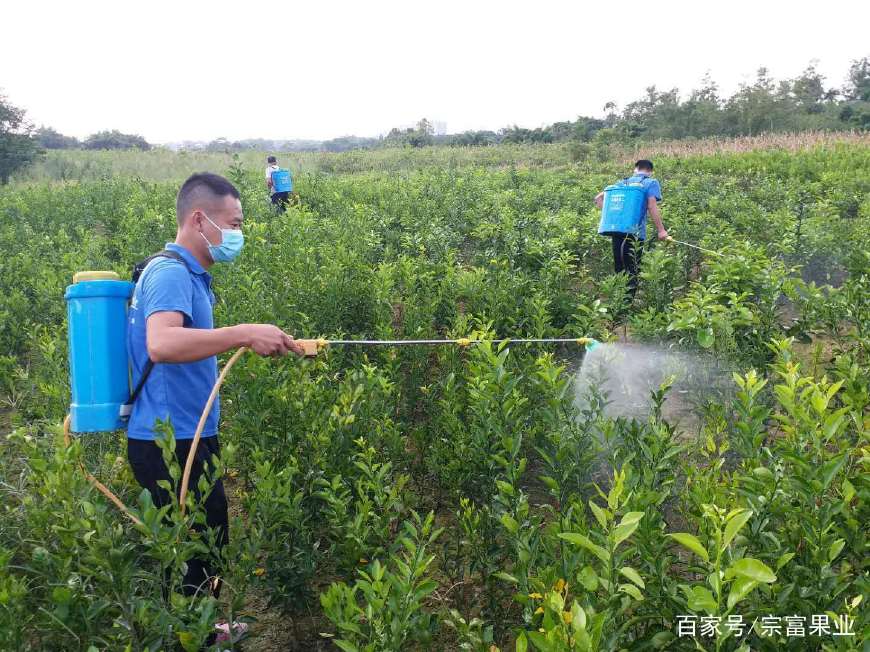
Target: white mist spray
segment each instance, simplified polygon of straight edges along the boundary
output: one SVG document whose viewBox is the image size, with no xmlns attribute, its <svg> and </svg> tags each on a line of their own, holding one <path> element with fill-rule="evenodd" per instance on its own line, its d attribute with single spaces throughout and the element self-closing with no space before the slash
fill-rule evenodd
<svg viewBox="0 0 870 652">
<path fill-rule="evenodd" d="M 664 417 L 670 421 L 679 423 L 683 431 L 696 432 L 699 424 L 697 411 L 704 402 L 724 400 L 730 392 L 729 372 L 712 359 L 670 348 L 631 343 L 608 343 L 598 345 L 587 351 L 580 369 L 575 378 L 575 403 L 581 410 L 587 408 L 590 391 L 593 387 L 601 394 L 606 396 L 608 403 L 604 411 L 606 416 L 633 418 L 644 420 L 651 414 L 650 392 L 657 390 L 668 378 L 672 379 L 672 385 L 663 407 Z"/>
</svg>

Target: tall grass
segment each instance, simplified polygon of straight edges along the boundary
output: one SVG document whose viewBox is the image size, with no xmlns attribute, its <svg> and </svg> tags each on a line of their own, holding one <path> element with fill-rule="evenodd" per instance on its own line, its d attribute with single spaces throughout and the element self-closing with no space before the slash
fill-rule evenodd
<svg viewBox="0 0 870 652">
<path fill-rule="evenodd" d="M 625 150 L 621 159 L 625 161 L 632 161 L 640 158 L 706 156 L 722 153 L 742 153 L 758 150 L 780 150 L 794 152 L 841 143 L 847 143 L 870 146 L 870 132 L 853 131 L 843 132 L 817 131 L 809 131 L 798 133 L 775 133 L 727 138 L 713 138 L 660 141 L 647 143 Z"/>
</svg>

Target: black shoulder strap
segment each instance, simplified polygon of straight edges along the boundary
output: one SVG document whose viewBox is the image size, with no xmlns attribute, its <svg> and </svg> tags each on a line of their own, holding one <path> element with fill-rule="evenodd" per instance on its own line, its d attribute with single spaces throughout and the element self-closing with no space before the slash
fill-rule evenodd
<svg viewBox="0 0 870 652">
<path fill-rule="evenodd" d="M 184 265 L 190 273 L 190 267 L 184 257 L 172 250 L 164 249 L 150 256 L 136 264 L 133 269 L 131 275 L 131 279 L 133 283 L 137 283 L 145 269 L 152 260 L 163 257 L 173 259 L 184 264 Z"/>
<path fill-rule="evenodd" d="M 155 363 L 149 357 L 146 362 L 140 379 L 127 401 L 121 405 L 119 413 L 123 420 L 128 420 L 131 413 L 133 405 L 141 392 L 147 379 L 153 369 Z"/>
<path fill-rule="evenodd" d="M 121 405 L 119 412 L 122 419 L 128 419 L 132 411 L 132 407 L 142 390 L 155 364 L 148 356 L 142 374 L 136 386 L 127 401 Z M 174 259 L 184 264 L 185 268 L 191 273 L 190 267 L 185 259 L 175 251 L 165 249 L 150 256 L 134 266 L 131 276 L 133 282 L 137 283 L 142 274 L 149 263 L 156 258 L 163 257 Z"/>
</svg>

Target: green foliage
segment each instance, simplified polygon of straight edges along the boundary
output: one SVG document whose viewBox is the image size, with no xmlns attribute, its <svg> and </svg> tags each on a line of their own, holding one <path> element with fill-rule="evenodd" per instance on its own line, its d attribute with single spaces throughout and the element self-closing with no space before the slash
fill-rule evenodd
<svg viewBox="0 0 870 652">
<path fill-rule="evenodd" d="M 32 135 L 32 128 L 25 120 L 25 111 L 11 104 L 4 95 L 0 94 L 0 185 L 5 185 L 17 170 L 26 166 L 36 159 L 40 152 L 38 141 Z"/>
<path fill-rule="evenodd" d="M 636 303 L 626 309 L 624 277 L 612 275 L 609 241 L 595 234 L 594 194 L 622 168 L 610 160 L 569 165 L 567 148 L 515 144 L 465 151 L 431 148 L 300 155 L 297 181 L 302 203 L 277 220 L 261 193 L 259 153 L 54 152 L 27 175 L 80 181 L 50 186 L 11 183 L 0 194 L 0 431 L 0 554 L 0 628 L 12 649 L 193 649 L 202 644 L 215 618 L 254 617 L 264 603 L 325 633 L 346 649 L 589 650 L 691 648 L 695 642 L 676 636 L 677 616 L 849 614 L 857 633 L 865 632 L 868 407 L 870 403 L 870 254 L 866 246 L 870 157 L 865 145 L 828 143 L 799 153 L 777 150 L 655 160 L 665 191 L 664 220 L 676 237 L 719 252 L 720 256 L 649 242 Z M 194 500 L 183 518 L 176 503 L 160 509 L 133 482 L 118 435 L 83 435 L 69 450 L 60 445 L 59 426 L 68 404 L 64 287 L 80 269 L 113 269 L 121 274 L 173 236 L 176 180 L 209 165 L 228 172 L 242 191 L 247 247 L 235 265 L 215 268 L 216 323 L 274 322 L 297 336 L 368 338 L 552 337 L 647 340 L 691 350 L 733 382 L 733 394 L 683 409 L 679 424 L 670 417 L 671 380 L 650 392 L 646 418 L 612 418 L 600 387 L 582 401 L 572 381 L 582 354 L 576 346 L 332 347 L 314 360 L 241 358 L 222 391 L 222 473 L 233 505 L 230 542 L 220 561 L 225 585 L 221 599 L 180 596 L 177 585 L 187 559 L 210 547 L 210 533 L 190 530 L 203 516 Z M 733 634 L 697 642 L 724 649 L 845 649 L 848 641 L 763 636 L 757 629 L 738 640 Z M 133 507 L 145 526 L 130 525 L 80 474 L 80 460 Z M 612 125 L 587 138 L 605 156 L 627 133 Z M 164 445 L 174 480 L 180 475 L 169 437 Z M 695 97 L 699 119 L 713 101 L 708 93 Z"/>
<path fill-rule="evenodd" d="M 34 135 L 41 147 L 47 149 L 71 149 L 78 148 L 82 145 L 77 138 L 66 136 L 49 127 L 42 126 L 34 131 Z"/>
<path fill-rule="evenodd" d="M 151 148 L 150 144 L 141 136 L 121 133 L 117 130 L 96 132 L 87 137 L 83 143 L 85 149 L 103 150 L 132 149 L 147 150 Z"/>
<path fill-rule="evenodd" d="M 367 569 L 358 572 L 359 577 L 351 587 L 343 583 L 333 583 L 327 592 L 321 595 L 321 604 L 327 617 L 337 629 L 336 645 L 346 652 L 387 652 L 403 649 L 413 642 L 427 641 L 434 623 L 431 614 L 426 611 L 424 601 L 437 587 L 437 583 L 425 575 L 435 556 L 427 552 L 443 530 L 433 528 L 434 516 L 431 512 L 422 520 L 414 511 L 412 521 L 406 521 L 398 538 L 402 551 L 392 555 L 385 566 L 376 558 Z"/>
</svg>

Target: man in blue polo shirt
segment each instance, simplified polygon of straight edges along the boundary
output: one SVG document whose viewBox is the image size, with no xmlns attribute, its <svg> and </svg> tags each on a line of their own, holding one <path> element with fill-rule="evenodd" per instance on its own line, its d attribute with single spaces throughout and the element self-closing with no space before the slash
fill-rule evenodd
<svg viewBox="0 0 870 652">
<path fill-rule="evenodd" d="M 651 216 L 656 227 L 658 239 L 667 240 L 668 232 L 664 228 L 658 203 L 662 201 L 661 184 L 651 176 L 653 172 L 653 162 L 643 159 L 636 162 L 633 175 L 624 181 L 630 184 L 641 183 L 645 192 L 639 221 L 632 233 L 611 233 L 615 273 L 627 272 L 628 278 L 629 304 L 635 295 L 638 285 L 638 276 L 647 228 L 647 213 Z M 605 192 L 600 192 L 594 200 L 598 208 L 602 209 Z"/>
<path fill-rule="evenodd" d="M 153 366 L 133 406 L 128 425 L 128 457 L 136 480 L 150 492 L 157 506 L 169 503 L 169 494 L 156 483 L 170 478 L 160 450 L 155 443 L 157 420 L 169 420 L 174 428 L 177 461 L 183 468 L 197 424 L 217 377 L 217 354 L 245 345 L 261 355 L 303 354 L 301 346 L 274 324 L 242 324 L 214 329 L 212 279 L 207 270 L 216 262 L 232 262 L 242 249 L 244 240 L 241 229 L 243 218 L 239 192 L 228 180 L 212 173 L 193 174 L 182 186 L 176 199 L 177 231 L 175 242 L 166 244 L 167 255 L 155 257 L 145 266 L 134 291 L 128 318 L 128 350 L 132 359 L 133 379 L 137 384 L 151 359 Z M 211 457 L 219 454 L 218 427 L 220 406 L 216 400 L 204 427 L 189 482 L 195 492 L 200 474 L 211 465 Z M 217 594 L 219 586 L 214 555 L 190 560 L 182 586 L 188 595 L 207 587 Z M 204 501 L 208 527 L 217 531 L 219 547 L 228 541 L 227 499 L 220 478 Z"/>
</svg>

